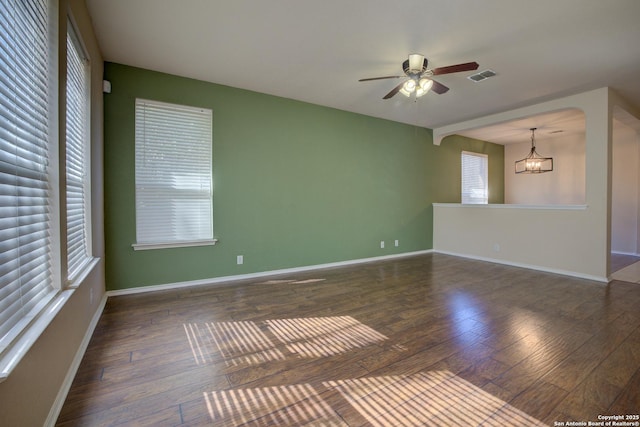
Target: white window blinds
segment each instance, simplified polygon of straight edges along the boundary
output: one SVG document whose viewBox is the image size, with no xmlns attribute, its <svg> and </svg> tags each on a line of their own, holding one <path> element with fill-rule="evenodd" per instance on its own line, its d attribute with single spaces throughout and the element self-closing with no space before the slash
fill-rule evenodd
<svg viewBox="0 0 640 427">
<path fill-rule="evenodd" d="M 463 204 L 488 204 L 488 159 L 487 155 L 483 154 L 463 151 L 461 155 L 462 183 L 462 189 L 461 198 Z"/>
<path fill-rule="evenodd" d="M 67 279 L 72 280 L 90 258 L 89 238 L 90 234 L 88 226 L 89 220 L 89 148 L 90 96 L 89 63 L 71 22 L 68 24 L 67 43 L 66 130 L 66 179 L 67 223 Z"/>
<path fill-rule="evenodd" d="M 142 249 L 164 245 L 202 244 L 213 241 L 212 202 L 212 110 L 146 100 L 136 99 L 136 134 L 135 138 L 136 174 L 136 233 L 137 243 L 133 248 Z"/>
<path fill-rule="evenodd" d="M 55 294 L 51 270 L 51 259 L 49 190 L 50 186 L 48 173 L 50 128 L 51 103 L 53 90 L 48 77 L 56 72 L 50 61 L 49 16 L 47 0 L 27 1 L 0 1 L 0 355 L 14 341 L 35 316 Z"/>
</svg>

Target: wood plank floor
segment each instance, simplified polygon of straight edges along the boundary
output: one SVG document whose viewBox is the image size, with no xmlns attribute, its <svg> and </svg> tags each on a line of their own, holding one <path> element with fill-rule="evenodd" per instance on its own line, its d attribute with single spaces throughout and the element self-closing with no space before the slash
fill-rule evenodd
<svg viewBox="0 0 640 427">
<path fill-rule="evenodd" d="M 623 282 L 600 283 L 438 254 L 425 255 L 243 282 L 109 298 L 59 417 L 57 426 L 436 426 L 520 426 L 557 425 L 571 421 L 597 422 L 601 415 L 637 416 L 640 410 L 640 285 Z"/>
</svg>

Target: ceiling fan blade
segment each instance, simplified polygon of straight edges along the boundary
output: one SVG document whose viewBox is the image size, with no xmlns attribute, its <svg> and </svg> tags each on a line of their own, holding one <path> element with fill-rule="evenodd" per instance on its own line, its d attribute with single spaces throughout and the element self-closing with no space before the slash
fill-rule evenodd
<svg viewBox="0 0 640 427">
<path fill-rule="evenodd" d="M 377 80 L 388 79 L 404 77 L 405 76 L 386 76 L 384 77 L 365 78 L 357 80 L 360 82 L 371 81 Z"/>
<path fill-rule="evenodd" d="M 391 90 L 390 92 L 383 97 L 383 99 L 388 99 L 392 97 L 398 93 L 401 89 L 405 82 L 402 82 Z"/>
<path fill-rule="evenodd" d="M 436 68 L 432 70 L 432 75 L 439 75 L 459 72 L 476 70 L 480 65 L 476 62 L 470 62 L 448 66 Z"/>
<path fill-rule="evenodd" d="M 449 89 L 448 87 L 432 79 L 433 83 L 433 85 L 431 89 L 434 92 L 438 94 L 442 94 L 447 92 Z"/>
</svg>

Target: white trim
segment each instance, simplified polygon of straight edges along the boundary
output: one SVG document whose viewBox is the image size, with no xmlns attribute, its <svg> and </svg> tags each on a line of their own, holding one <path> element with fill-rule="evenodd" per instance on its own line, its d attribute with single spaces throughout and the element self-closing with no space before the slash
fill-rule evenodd
<svg viewBox="0 0 640 427">
<path fill-rule="evenodd" d="M 106 296 L 116 296 L 176 289 L 195 286 L 221 284 L 236 281 L 259 278 L 277 275 L 287 274 L 332 268 L 393 259 L 433 253 L 433 249 L 381 256 L 344 261 L 322 264 L 290 268 L 237 275 L 189 281 L 180 282 L 158 285 L 144 286 L 124 289 L 107 291 Z"/>
<path fill-rule="evenodd" d="M 45 427 L 52 427 L 55 425 L 79 367 L 97 325 L 106 305 L 107 295 L 105 294 L 100 302 L 98 308 L 94 314 L 69 368 L 62 384 L 59 389 L 58 393 L 44 424 Z"/>
<path fill-rule="evenodd" d="M 452 208 L 472 208 L 495 209 L 519 209 L 524 210 L 528 209 L 543 210 L 587 210 L 589 205 L 533 205 L 511 204 L 471 204 L 449 203 L 432 203 L 433 207 Z"/>
<path fill-rule="evenodd" d="M 60 174 L 64 177 L 61 188 L 61 192 L 66 208 L 63 228 L 66 239 L 66 245 L 63 249 L 63 263 L 66 274 L 66 284 L 73 284 L 92 257 L 92 221 L 91 202 L 92 198 L 91 173 L 91 135 L 92 131 L 91 116 L 91 64 L 86 47 L 71 11 L 66 11 L 67 25 L 64 42 L 67 47 L 65 62 L 67 82 L 76 81 L 81 87 L 71 84 L 66 84 L 65 113 L 67 118 L 64 132 L 65 137 L 59 142 L 64 151 Z M 76 234 L 73 239 L 69 232 L 69 216 L 81 217 L 83 235 L 80 239 Z M 69 194 L 73 194 L 72 188 L 80 190 L 82 201 L 80 208 L 70 207 L 74 204 L 69 198 Z M 70 265 L 70 260 L 77 256 L 80 260 L 80 265 Z M 80 158 L 68 154 L 75 151 L 81 154 Z M 70 170 L 82 171 L 82 177 L 78 176 Z M 77 193 L 71 198 L 77 203 Z M 73 95 L 80 95 L 77 100 Z"/>
<path fill-rule="evenodd" d="M 216 244 L 219 240 L 215 238 L 211 240 L 185 241 L 166 243 L 136 243 L 131 245 L 135 251 L 142 250 L 164 249 L 169 248 L 191 247 L 200 246 L 212 246 Z"/>
<path fill-rule="evenodd" d="M 522 263 L 506 261 L 504 260 L 478 256 L 447 251 L 437 250 L 432 251 L 436 253 L 487 262 L 522 268 L 567 276 L 605 283 L 609 283 L 610 279 L 606 277 L 595 276 L 566 270 L 548 268 L 540 266 Z"/>
</svg>

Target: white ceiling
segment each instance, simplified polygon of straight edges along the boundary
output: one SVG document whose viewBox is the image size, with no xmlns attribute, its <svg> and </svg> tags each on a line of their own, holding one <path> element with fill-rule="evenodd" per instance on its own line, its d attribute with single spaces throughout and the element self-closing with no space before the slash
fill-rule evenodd
<svg viewBox="0 0 640 427">
<path fill-rule="evenodd" d="M 640 107 L 640 0 L 404 0 L 400 2 L 385 0 L 86 0 L 105 60 L 160 71 L 411 124 L 433 128 L 595 88 L 610 86 L 633 105 Z M 410 53 L 421 53 L 427 57 L 431 68 L 472 61 L 480 63 L 479 71 L 491 68 L 498 76 L 476 83 L 466 78 L 472 71 L 440 76 L 436 79 L 452 89 L 443 95 L 431 93 L 415 101 L 399 94 L 387 101 L 381 98 L 400 82 L 395 79 L 358 83 L 361 78 L 402 74 L 401 64 Z M 528 130 L 536 124 L 520 123 Z"/>
</svg>

